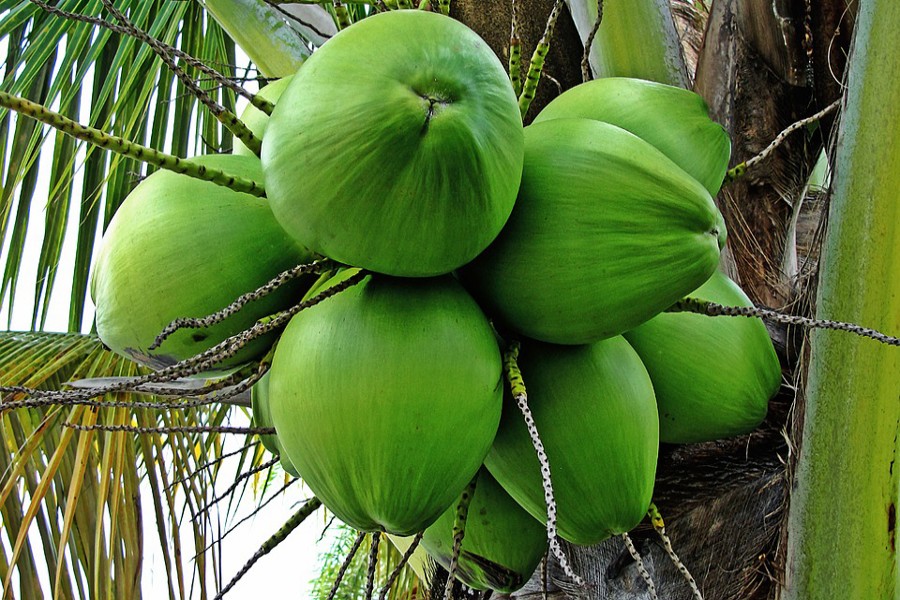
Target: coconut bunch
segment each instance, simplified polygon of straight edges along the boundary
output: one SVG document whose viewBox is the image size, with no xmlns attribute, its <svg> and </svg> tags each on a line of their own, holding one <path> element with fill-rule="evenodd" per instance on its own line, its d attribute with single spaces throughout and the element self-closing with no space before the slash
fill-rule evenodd
<svg viewBox="0 0 900 600">
<path fill-rule="evenodd" d="M 706 104 L 692 92 L 635 79 L 597 79 L 562 94 L 524 128 L 516 97 L 503 66 L 477 34 L 448 17 L 424 11 L 392 11 L 367 18 L 329 39 L 292 78 L 264 91 L 277 104 L 270 118 L 252 113 L 247 120 L 262 139 L 261 161 L 248 155 L 209 158 L 226 170 L 265 183 L 265 201 L 174 174 L 154 174 L 135 189 L 111 224 L 93 279 L 98 331 L 106 345 L 155 367 L 196 354 L 271 314 L 304 301 L 311 306 L 297 313 L 278 337 L 269 373 L 253 390 L 254 420 L 277 431 L 262 441 L 336 516 L 357 529 L 405 536 L 425 531 L 423 545 L 441 564 L 451 565 L 462 491 L 475 482 L 455 575 L 474 588 L 511 592 L 525 583 L 547 548 L 544 467 L 533 449 L 536 428 L 551 466 L 560 537 L 586 545 L 632 529 L 643 519 L 652 497 L 659 442 L 692 442 L 745 433 L 758 425 L 779 382 L 778 363 L 762 322 L 663 312 L 686 295 L 739 306 L 750 301 L 716 269 L 727 232 L 712 198 L 724 179 L 731 146 L 723 129 L 708 118 Z M 157 348 L 152 340 L 174 318 L 212 313 L 287 268 L 323 257 L 343 267 L 315 281 L 301 278 L 210 327 L 176 332 Z M 513 340 L 522 343 L 518 361 L 534 423 L 522 419 L 523 394 L 510 393 L 501 352 Z M 272 336 L 245 347 L 225 368 L 258 359 L 276 343 Z"/>
</svg>

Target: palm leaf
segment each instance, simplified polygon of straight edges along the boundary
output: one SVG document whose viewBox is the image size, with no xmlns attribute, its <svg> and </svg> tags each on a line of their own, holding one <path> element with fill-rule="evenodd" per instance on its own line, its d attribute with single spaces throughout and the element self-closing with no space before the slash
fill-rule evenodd
<svg viewBox="0 0 900 600">
<path fill-rule="evenodd" d="M 139 473 L 144 472 L 153 501 L 172 597 L 190 597 L 192 584 L 201 588 L 201 597 L 209 596 L 210 579 L 219 568 L 213 553 L 191 562 L 189 547 L 204 548 L 211 545 L 214 529 L 209 515 L 194 519 L 192 539 L 184 545 L 182 516 L 212 502 L 220 469 L 201 469 L 207 461 L 222 455 L 225 448 L 220 435 L 152 433 L 138 436 L 122 431 L 75 431 L 62 423 L 117 425 L 136 423 L 146 427 L 225 424 L 230 417 L 228 405 L 165 411 L 144 408 L 50 405 L 5 409 L 0 416 L 0 438 L 5 452 L 0 453 L 0 509 L 4 525 L 2 533 L 13 553 L 0 555 L 5 590 L 17 574 L 20 597 L 43 597 L 39 574 L 46 569 L 52 576 L 52 594 L 61 597 L 103 598 L 138 597 L 140 588 L 142 523 L 139 507 L 143 492 Z M 137 365 L 104 349 L 96 337 L 74 334 L 0 332 L 0 385 L 24 385 L 40 389 L 61 389 L 68 380 L 102 376 L 129 377 L 140 373 Z M 266 459 L 249 444 L 239 454 L 243 465 L 258 465 Z M 133 396 L 120 394 L 104 400 L 130 401 Z M 2 398 L 5 405 L 22 399 L 14 394 Z"/>
<path fill-rule="evenodd" d="M 26 0 L 22 0 L 0 15 L 0 36 L 10 48 L 0 89 L 31 98 L 77 120 L 83 104 L 90 103 L 89 124 L 185 157 L 210 151 L 203 140 L 209 141 L 213 150 L 230 149 L 231 136 L 184 88 L 149 49 L 136 40 L 47 13 Z M 24 270 L 26 235 L 36 227 L 31 209 L 45 209 L 40 253 L 36 261 L 30 326 L 44 328 L 65 247 L 75 246 L 74 276 L 70 291 L 69 330 L 79 331 L 84 324 L 90 262 L 99 227 L 104 228 L 127 193 L 147 171 L 141 164 L 116 157 L 110 158 L 93 149 L 0 109 L 0 154 L 10 157 L 2 173 L 3 192 L 0 196 L 0 237 L 5 243 L 5 266 L 0 285 L 0 302 L 7 302 L 9 328 Z M 234 43 L 197 3 L 156 1 L 116 0 L 115 4 L 142 30 L 199 58 L 234 77 Z M 95 17 L 105 16 L 100 0 L 62 0 L 58 9 Z M 235 107 L 234 94 L 205 82 L 211 96 L 227 107 Z M 49 184 L 38 193 L 38 181 L 46 175 Z"/>
</svg>

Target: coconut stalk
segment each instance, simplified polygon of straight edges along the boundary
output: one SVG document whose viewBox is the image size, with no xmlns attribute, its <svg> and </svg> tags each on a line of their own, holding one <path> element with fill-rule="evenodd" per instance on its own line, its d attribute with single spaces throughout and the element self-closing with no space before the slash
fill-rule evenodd
<svg viewBox="0 0 900 600">
<path fill-rule="evenodd" d="M 783 598 L 787 600 L 810 598 L 895 598 L 900 591 L 895 536 L 900 470 L 895 467 L 900 427 L 900 351 L 877 343 L 824 331 L 811 334 L 806 400 L 807 407 L 788 520 L 787 575 Z M 828 229 L 824 243 L 817 300 L 817 316 L 868 324 L 888 332 L 900 332 L 900 282 L 895 265 L 900 264 L 900 210 L 895 191 L 900 188 L 900 103 L 900 60 L 894 51 L 900 42 L 900 5 L 894 0 L 867 0 L 860 3 L 836 151 Z"/>
<path fill-rule="evenodd" d="M 589 58 L 594 78 L 620 76 L 641 78 L 689 89 L 690 84 L 680 41 L 668 0 L 603 0 L 602 21 L 591 46 Z M 598 13 L 598 0 L 566 0 L 582 42 L 586 41 L 597 19 Z"/>
</svg>

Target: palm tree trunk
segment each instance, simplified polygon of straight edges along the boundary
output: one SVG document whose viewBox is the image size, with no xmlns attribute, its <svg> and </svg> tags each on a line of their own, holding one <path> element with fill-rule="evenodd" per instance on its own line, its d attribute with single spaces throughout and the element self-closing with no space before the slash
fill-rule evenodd
<svg viewBox="0 0 900 600">
<path fill-rule="evenodd" d="M 893 348 L 824 331 L 812 335 L 802 439 L 788 519 L 786 600 L 842 597 L 882 599 L 896 598 L 900 573 L 895 543 L 896 511 L 900 489 L 900 471 L 894 468 L 900 436 L 900 354 Z M 860 4 L 835 157 L 832 193 L 818 286 L 817 317 L 863 323 L 890 333 L 900 330 L 900 279 L 896 278 L 900 257 L 900 203 L 896 202 L 900 181 L 900 102 L 900 63 L 895 52 L 900 39 L 900 5 L 892 1 L 872 0 Z"/>
</svg>

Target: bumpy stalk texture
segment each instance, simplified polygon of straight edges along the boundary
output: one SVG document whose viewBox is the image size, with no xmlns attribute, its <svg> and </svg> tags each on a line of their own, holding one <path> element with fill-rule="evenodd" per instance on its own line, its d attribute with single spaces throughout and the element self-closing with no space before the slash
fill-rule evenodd
<svg viewBox="0 0 900 600">
<path fill-rule="evenodd" d="M 550 472 L 550 464 L 535 424 L 534 419 L 528 404 L 526 388 L 517 361 L 520 346 L 517 342 L 513 342 L 504 356 L 504 367 L 511 392 L 524 419 L 530 437 L 539 461 L 545 502 L 547 510 L 546 525 L 549 548 L 568 577 L 578 585 L 584 585 L 584 580 L 572 570 L 567 558 L 559 543 L 556 526 L 557 514 L 557 509 Z"/>
<path fill-rule="evenodd" d="M 5 92 L 0 92 L 0 106 L 4 107 L 44 123 L 73 137 L 130 158 L 172 171 L 224 186 L 236 191 L 250 194 L 259 197 L 265 197 L 265 191 L 261 184 L 253 181 L 235 177 L 216 169 L 211 169 L 130 141 L 78 123 L 41 105 Z"/>
</svg>

